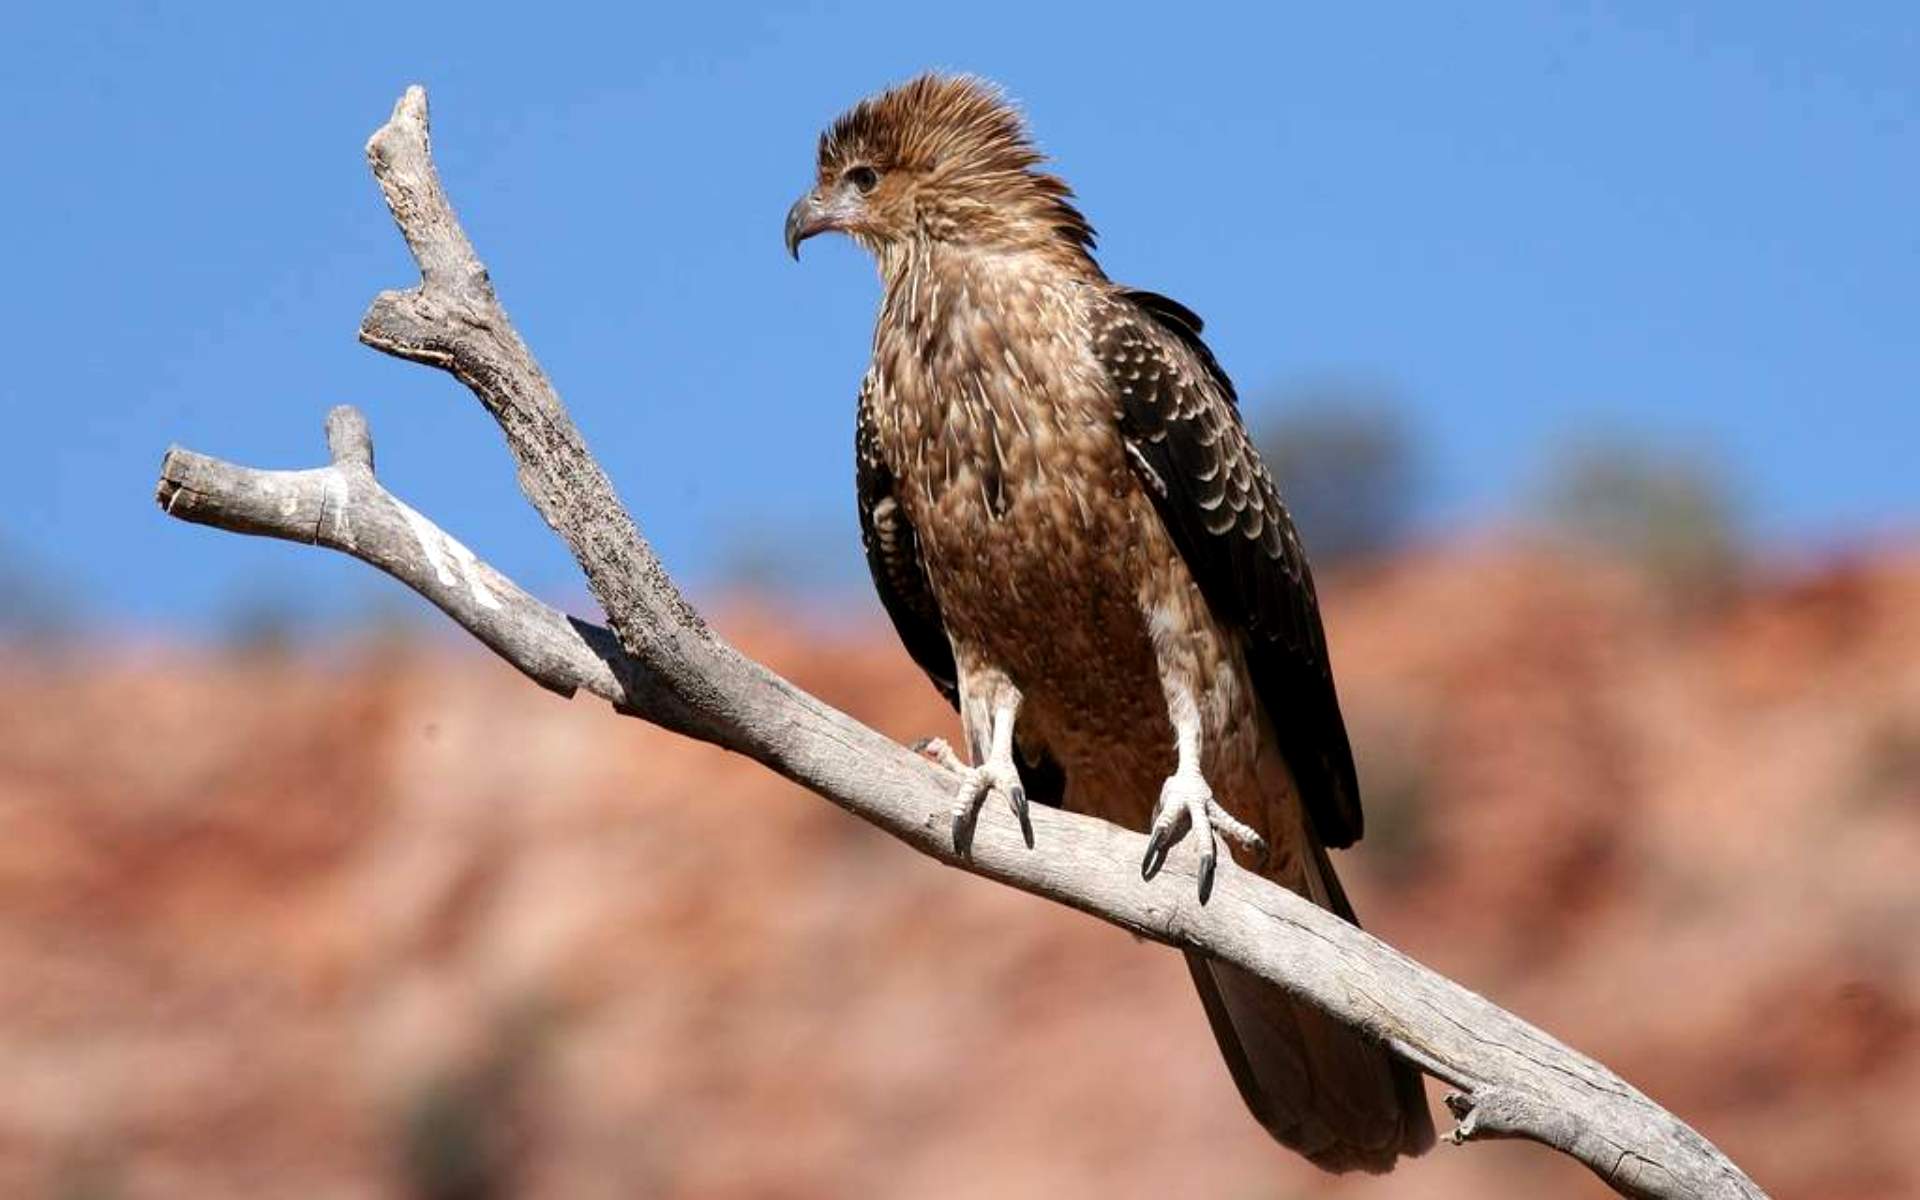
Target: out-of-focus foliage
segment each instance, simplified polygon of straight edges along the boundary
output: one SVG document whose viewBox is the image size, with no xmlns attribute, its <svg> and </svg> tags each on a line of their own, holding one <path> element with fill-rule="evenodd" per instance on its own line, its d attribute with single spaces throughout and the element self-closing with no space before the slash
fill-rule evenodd
<svg viewBox="0 0 1920 1200">
<path fill-rule="evenodd" d="M 0 640 L 32 642 L 60 640 L 72 633 L 80 615 L 76 598 L 54 578 L 43 571 L 0 535 Z"/>
<path fill-rule="evenodd" d="M 1421 471 L 1401 409 L 1387 392 L 1357 386 L 1324 384 L 1281 392 L 1272 405 L 1273 416 L 1259 425 L 1256 440 L 1315 564 L 1336 566 L 1379 556 L 1404 543 L 1416 516 Z"/>
<path fill-rule="evenodd" d="M 1737 509 L 1730 484 L 1716 464 L 1702 456 L 1655 447 L 1629 436 L 1607 435 L 1584 439 L 1565 448 L 1553 460 L 1544 486 L 1544 515 L 1556 532 L 1628 559 L 1642 568 L 1684 607 L 1712 607 L 1725 598 L 1736 581 L 1741 559 Z"/>
<path fill-rule="evenodd" d="M 539 1017 L 531 1011 L 509 1014 L 496 1025 L 493 1038 L 480 1059 L 426 1080 L 411 1098 L 402 1119 L 399 1142 L 406 1193 L 415 1200 L 495 1200 L 521 1193 L 518 1180 L 533 1118 L 528 1078 L 543 1047 Z"/>
<path fill-rule="evenodd" d="M 1862 807 L 1903 806 L 1912 812 L 1920 812 L 1920 722 L 1909 713 L 1887 714 L 1868 734 L 1861 750 L 1851 798 Z"/>
<path fill-rule="evenodd" d="M 1433 758 L 1404 723 L 1357 710 L 1350 715 L 1358 776 L 1365 805 L 1366 821 L 1365 837 L 1371 867 L 1386 884 L 1395 887 L 1413 886 L 1432 863 L 1436 852 L 1431 812 L 1434 797 Z"/>
<path fill-rule="evenodd" d="M 744 519 L 716 530 L 714 538 L 719 548 L 714 576 L 722 592 L 764 595 L 838 595 L 850 586 L 865 589 L 866 572 L 853 519 L 852 484 L 849 477 L 843 524 L 825 523 L 776 511 L 742 514 Z"/>
<path fill-rule="evenodd" d="M 267 662 L 293 657 L 310 648 L 338 639 L 378 649 L 375 655 L 404 655 L 425 638 L 447 633 L 451 627 L 441 622 L 437 613 L 420 605 L 416 596 L 389 580 L 379 579 L 373 589 L 326 596 L 296 590 L 287 578 L 270 576 L 253 581 L 222 598 L 217 609 L 219 644 L 232 655 Z"/>
<path fill-rule="evenodd" d="M 228 597 L 222 609 L 220 631 L 223 642 L 235 653 L 266 658 L 282 657 L 291 653 L 301 642 L 303 615 L 299 599 L 286 589 L 262 582 Z"/>
</svg>

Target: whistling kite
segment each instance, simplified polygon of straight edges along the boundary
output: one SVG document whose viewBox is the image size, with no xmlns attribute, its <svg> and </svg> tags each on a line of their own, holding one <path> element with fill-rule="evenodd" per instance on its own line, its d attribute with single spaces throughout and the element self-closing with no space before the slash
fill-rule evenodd
<svg viewBox="0 0 1920 1200">
<path fill-rule="evenodd" d="M 878 593 L 909 653 L 959 711 L 973 767 L 934 747 L 963 773 L 953 832 L 963 846 L 986 794 L 1001 791 L 1025 824 L 1028 797 L 1152 831 L 1143 871 L 1150 879 L 1185 832 L 1196 834 L 1202 902 L 1213 884 L 1216 832 L 1239 847 L 1241 862 L 1350 920 L 1355 918 L 1324 849 L 1352 845 L 1363 829 L 1358 790 L 1311 576 L 1294 527 L 1239 418 L 1233 386 L 1201 338 L 1201 319 L 1172 299 L 1111 283 L 1092 256 L 1093 232 L 1060 179 L 1046 172 L 1017 112 L 992 88 L 972 78 L 926 75 L 855 105 L 820 137 L 815 184 L 787 216 L 787 247 L 827 230 L 847 233 L 876 257 L 885 292 L 856 414 L 857 495 L 864 545 Z M 1329 1170 L 1382 1170 L 1432 1144 L 1434 1133 L 1418 1074 L 1376 1043 L 1238 968 L 1190 953 L 1191 972 L 1231 1073 L 1252 1113 L 1275 1137 Z"/>
</svg>

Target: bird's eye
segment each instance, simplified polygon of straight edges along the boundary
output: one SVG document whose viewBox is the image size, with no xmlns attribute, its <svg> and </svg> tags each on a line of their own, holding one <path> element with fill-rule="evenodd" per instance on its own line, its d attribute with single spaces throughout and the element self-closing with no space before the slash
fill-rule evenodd
<svg viewBox="0 0 1920 1200">
<path fill-rule="evenodd" d="M 870 166 L 860 165 L 849 168 L 844 172 L 843 179 L 850 184 L 861 194 L 868 194 L 876 187 L 879 180 L 878 172 Z"/>
</svg>

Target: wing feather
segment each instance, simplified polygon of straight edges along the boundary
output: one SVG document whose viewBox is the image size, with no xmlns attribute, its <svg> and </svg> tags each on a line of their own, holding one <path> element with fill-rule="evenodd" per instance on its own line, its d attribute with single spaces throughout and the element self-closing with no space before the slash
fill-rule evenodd
<svg viewBox="0 0 1920 1200">
<path fill-rule="evenodd" d="M 856 493 L 863 548 L 877 593 L 906 650 L 948 702 L 958 707 L 958 672 L 938 602 L 921 557 L 919 538 L 896 494 L 893 477 L 881 453 L 872 414 L 870 384 L 862 387 L 856 424 Z"/>
<path fill-rule="evenodd" d="M 1314 830 L 1326 846 L 1345 847 L 1359 838 L 1363 825 L 1352 753 L 1338 702 L 1313 581 L 1294 525 L 1240 420 L 1234 388 L 1201 337 L 1202 322 L 1190 309 L 1152 292 L 1122 290 L 1105 303 L 1094 328 L 1095 350 L 1115 390 L 1116 413 L 1132 462 L 1182 557 L 1221 624 L 1245 632 L 1253 686 L 1272 724 Z"/>
</svg>

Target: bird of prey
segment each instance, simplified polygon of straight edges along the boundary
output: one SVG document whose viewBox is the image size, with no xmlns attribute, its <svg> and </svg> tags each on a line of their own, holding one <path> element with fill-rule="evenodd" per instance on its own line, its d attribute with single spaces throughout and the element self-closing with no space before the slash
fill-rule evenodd
<svg viewBox="0 0 1920 1200">
<path fill-rule="evenodd" d="M 1238 861 L 1350 920 L 1355 918 L 1325 850 L 1351 845 L 1363 830 L 1358 790 L 1312 580 L 1294 527 L 1241 422 L 1232 384 L 1202 339 L 1202 320 L 1173 299 L 1110 282 L 1093 257 L 1094 234 L 1063 181 L 1047 172 L 1019 114 L 994 87 L 971 77 L 927 74 L 856 104 L 820 135 L 814 186 L 789 210 L 787 249 L 825 230 L 847 234 L 875 257 L 885 292 L 856 409 L 857 496 L 864 547 L 880 597 L 908 652 L 958 711 L 973 765 L 934 745 L 962 774 L 953 832 L 963 847 L 985 797 L 1001 793 L 1030 835 L 1030 798 L 1150 831 L 1143 872 L 1150 880 L 1183 836 L 1196 842 L 1202 903 L 1213 885 L 1219 837 L 1233 843 Z M 1418 1074 L 1376 1042 L 1235 967 L 1190 953 L 1188 964 L 1231 1074 L 1252 1113 L 1274 1137 L 1326 1169 L 1382 1171 L 1433 1144 L 1433 1128 Z"/>
</svg>

